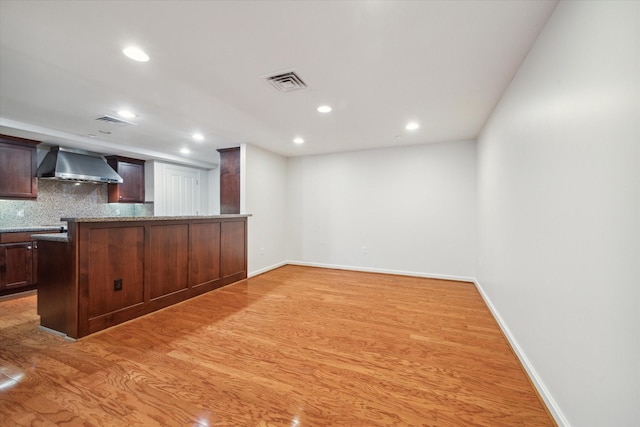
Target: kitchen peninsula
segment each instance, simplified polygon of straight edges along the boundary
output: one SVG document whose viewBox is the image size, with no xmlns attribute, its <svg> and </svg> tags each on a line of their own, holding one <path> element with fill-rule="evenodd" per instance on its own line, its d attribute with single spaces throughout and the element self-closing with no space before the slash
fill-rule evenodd
<svg viewBox="0 0 640 427">
<path fill-rule="evenodd" d="M 38 312 L 43 327 L 54 330 L 73 338 L 79 338 L 243 279 L 247 277 L 247 214 L 228 214 L 211 216 L 78 218 L 61 218 L 68 223 L 68 233 L 32 236 L 39 240 L 38 279 Z"/>
</svg>

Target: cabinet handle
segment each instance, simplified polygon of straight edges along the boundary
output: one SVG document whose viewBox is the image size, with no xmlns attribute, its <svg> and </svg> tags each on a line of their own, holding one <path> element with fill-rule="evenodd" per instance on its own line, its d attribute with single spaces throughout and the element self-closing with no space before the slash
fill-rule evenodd
<svg viewBox="0 0 640 427">
<path fill-rule="evenodd" d="M 28 247 L 27 245 L 27 250 L 32 250 L 32 246 L 30 244 Z"/>
</svg>

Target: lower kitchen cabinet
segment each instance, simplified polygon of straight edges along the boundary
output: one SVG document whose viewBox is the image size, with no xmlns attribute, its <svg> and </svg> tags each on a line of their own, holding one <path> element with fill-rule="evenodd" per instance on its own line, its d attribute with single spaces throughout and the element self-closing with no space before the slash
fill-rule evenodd
<svg viewBox="0 0 640 427">
<path fill-rule="evenodd" d="M 23 243 L 0 244 L 0 291 L 6 291 L 26 287 L 34 284 L 34 258 L 34 243 L 30 241 Z"/>
<path fill-rule="evenodd" d="M 37 282 L 38 248 L 38 242 L 33 240 L 31 236 L 33 234 L 52 233 L 56 231 L 48 230 L 46 231 L 12 232 L 4 232 L 0 233 L 0 296 L 35 289 Z"/>
</svg>

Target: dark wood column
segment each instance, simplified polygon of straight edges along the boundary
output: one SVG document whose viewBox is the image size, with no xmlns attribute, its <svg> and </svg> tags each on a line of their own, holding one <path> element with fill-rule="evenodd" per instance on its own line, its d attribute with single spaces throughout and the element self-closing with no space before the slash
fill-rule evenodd
<svg viewBox="0 0 640 427">
<path fill-rule="evenodd" d="M 235 148 L 223 149 L 216 150 L 220 153 L 220 214 L 240 214 L 240 147 Z"/>
</svg>

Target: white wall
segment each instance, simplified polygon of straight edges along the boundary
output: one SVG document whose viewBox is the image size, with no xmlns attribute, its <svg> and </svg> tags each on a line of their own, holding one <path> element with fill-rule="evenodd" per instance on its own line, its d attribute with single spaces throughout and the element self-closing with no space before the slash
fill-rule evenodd
<svg viewBox="0 0 640 427">
<path fill-rule="evenodd" d="M 447 143 L 373 150 L 289 159 L 288 184 L 288 258 L 293 263 L 431 276 L 468 279 L 474 277 L 475 225 L 475 143 L 471 141 Z"/>
<path fill-rule="evenodd" d="M 208 204 L 207 208 L 208 208 L 207 214 L 214 215 L 220 214 L 220 168 L 219 166 L 214 169 L 208 171 Z"/>
<path fill-rule="evenodd" d="M 207 195 L 208 201 L 206 214 L 215 215 L 220 214 L 220 156 L 217 151 L 211 161 L 216 164 L 216 167 L 207 171 L 207 178 L 208 184 Z"/>
<path fill-rule="evenodd" d="M 252 214 L 248 219 L 248 263 L 249 277 L 284 264 L 286 260 L 286 219 L 288 213 L 286 207 L 287 175 L 287 158 L 251 145 L 245 144 L 242 150 L 244 154 L 243 181 L 243 194 L 241 198 L 246 202 L 246 208 L 241 211 Z"/>
<path fill-rule="evenodd" d="M 561 422 L 575 426 L 640 426 L 640 129 L 640 2 L 592 2 L 560 2 L 478 140 L 478 242 L 477 279 L 537 381 L 550 394 L 552 409 Z"/>
</svg>

